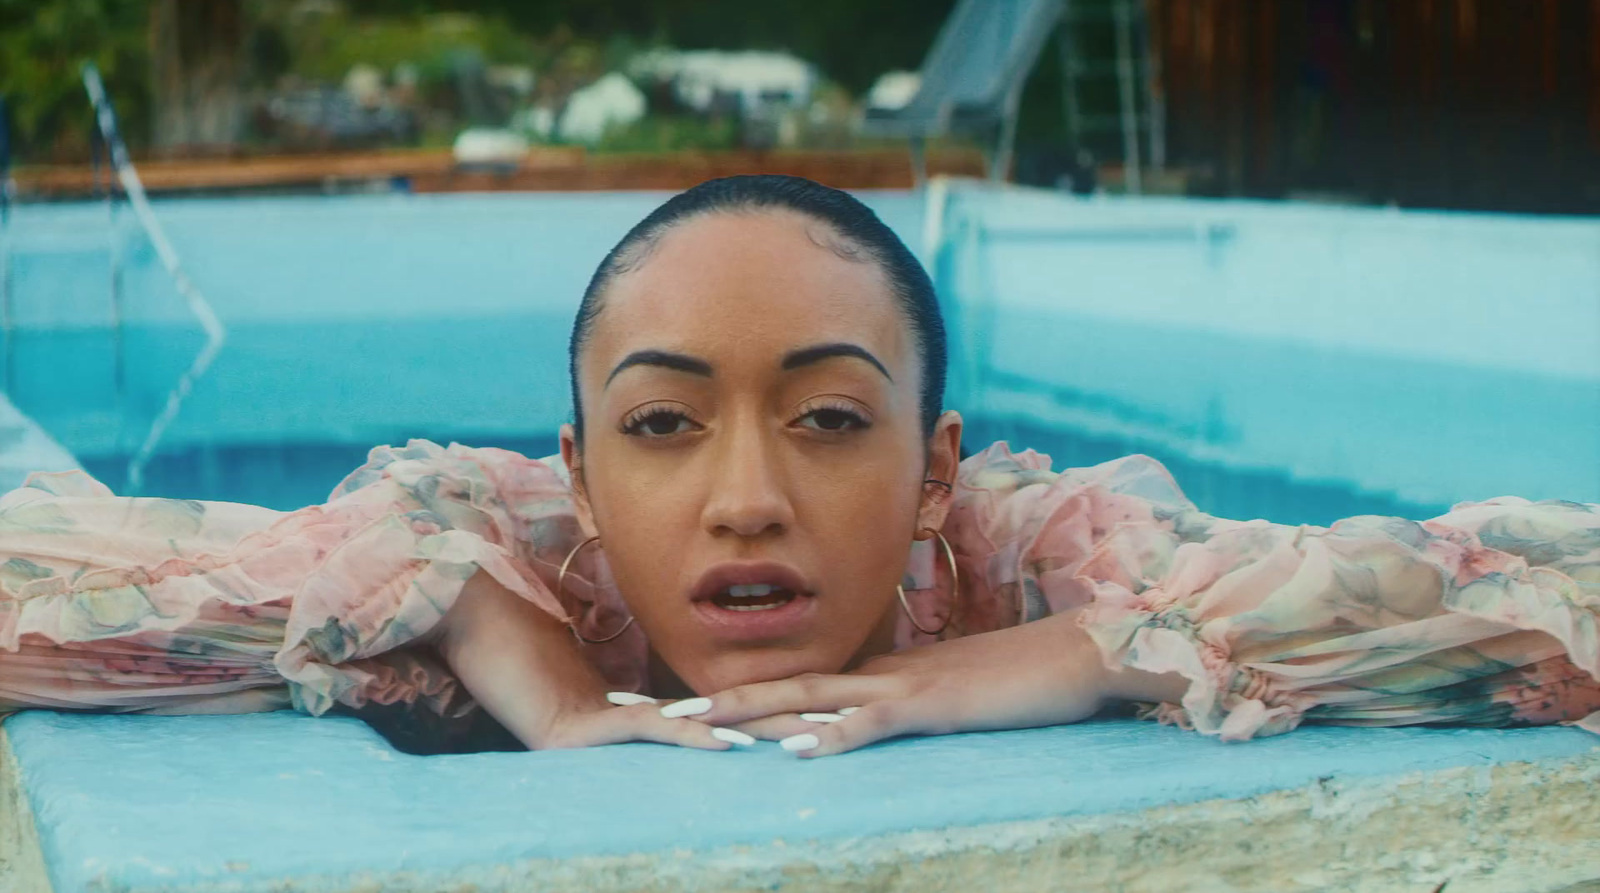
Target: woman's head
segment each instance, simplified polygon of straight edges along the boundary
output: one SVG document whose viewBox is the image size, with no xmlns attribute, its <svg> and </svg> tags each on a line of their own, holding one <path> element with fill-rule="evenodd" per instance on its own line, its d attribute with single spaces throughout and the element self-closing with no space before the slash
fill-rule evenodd
<svg viewBox="0 0 1600 893">
<path fill-rule="evenodd" d="M 569 366 L 576 434 L 581 444 L 585 420 L 577 358 L 589 340 L 607 288 L 616 277 L 642 265 L 667 230 L 708 213 L 755 214 L 764 211 L 786 211 L 807 217 L 827 228 L 815 235 L 828 241 L 818 244 L 849 259 L 870 262 L 881 269 L 916 341 L 920 363 L 920 412 L 925 431 L 931 434 L 942 408 L 947 366 L 945 329 L 933 286 L 926 272 L 897 235 L 868 207 L 847 193 L 803 178 L 778 175 L 731 176 L 707 181 L 671 198 L 635 225 L 601 262 L 584 293 L 569 342 Z"/>
<path fill-rule="evenodd" d="M 562 453 L 573 470 L 579 515 L 589 532 L 599 535 L 618 588 L 661 659 L 692 688 L 702 691 L 808 671 L 837 672 L 892 632 L 895 595 L 913 535 L 943 522 L 945 490 L 922 481 L 953 476 L 959 447 L 960 418 L 940 411 L 945 370 L 944 333 L 930 281 L 902 242 L 865 206 L 846 194 L 799 178 L 762 176 L 710 181 L 673 198 L 642 221 L 609 253 L 592 279 L 573 329 L 571 363 L 575 423 L 562 431 Z"/>
</svg>

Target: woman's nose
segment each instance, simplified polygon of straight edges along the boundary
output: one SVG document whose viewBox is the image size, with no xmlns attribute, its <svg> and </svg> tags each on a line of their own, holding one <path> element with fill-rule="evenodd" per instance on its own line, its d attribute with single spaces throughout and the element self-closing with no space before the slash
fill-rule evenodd
<svg viewBox="0 0 1600 893">
<path fill-rule="evenodd" d="M 793 524 L 793 512 L 781 461 L 776 455 L 776 447 L 756 431 L 729 432 L 713 464 L 709 495 L 704 510 L 704 527 L 714 535 L 730 533 L 743 537 L 753 537 L 780 532 Z"/>
</svg>

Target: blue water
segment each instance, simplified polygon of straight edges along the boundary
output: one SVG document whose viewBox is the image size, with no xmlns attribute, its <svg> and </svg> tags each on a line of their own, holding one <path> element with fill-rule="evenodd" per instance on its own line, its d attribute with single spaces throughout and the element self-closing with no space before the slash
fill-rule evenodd
<svg viewBox="0 0 1600 893">
<path fill-rule="evenodd" d="M 954 195 L 942 218 L 951 239 L 939 253 L 923 245 L 924 199 L 908 192 L 864 196 L 933 265 L 954 334 L 953 404 L 969 418 L 969 447 L 1002 438 L 1052 454 L 1058 466 L 1089 464 L 1138 450 L 1163 459 L 1202 508 L 1226 516 L 1318 523 L 1368 511 L 1426 517 L 1454 502 L 1506 494 L 1600 501 L 1600 223 L 1189 201 L 1076 202 L 1052 196 L 974 191 Z M 569 413 L 564 346 L 571 315 L 592 267 L 621 233 L 663 197 L 653 193 L 183 200 L 156 206 L 188 268 L 230 330 L 228 344 L 162 442 L 144 493 L 297 507 L 319 501 L 374 445 L 421 437 L 547 454 Z M 12 399 L 117 490 L 129 456 L 202 340 L 150 249 L 124 215 L 109 226 L 103 206 L 69 204 L 21 208 L 7 233 L 17 328 L 4 360 Z M 111 325 L 112 256 L 116 258 L 119 325 Z"/>
</svg>

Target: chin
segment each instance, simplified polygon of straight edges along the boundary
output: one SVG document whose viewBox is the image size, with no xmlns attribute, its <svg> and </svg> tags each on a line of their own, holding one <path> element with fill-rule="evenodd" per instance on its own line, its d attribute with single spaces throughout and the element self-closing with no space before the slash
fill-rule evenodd
<svg viewBox="0 0 1600 893">
<path fill-rule="evenodd" d="M 720 654 L 701 664 L 694 672 L 679 675 L 698 695 L 708 695 L 741 685 L 784 679 L 807 673 L 839 673 L 845 664 L 845 659 L 835 659 L 814 650 L 791 650 L 769 649 Z"/>
</svg>

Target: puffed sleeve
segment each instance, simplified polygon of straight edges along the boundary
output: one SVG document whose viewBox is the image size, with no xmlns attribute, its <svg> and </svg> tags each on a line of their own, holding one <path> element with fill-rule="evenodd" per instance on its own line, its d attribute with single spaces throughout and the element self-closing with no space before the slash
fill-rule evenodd
<svg viewBox="0 0 1600 893">
<path fill-rule="evenodd" d="M 0 497 L 0 710 L 34 707 L 160 712 L 244 712 L 291 706 L 319 715 L 332 706 L 420 705 L 441 716 L 464 716 L 474 707 L 449 670 L 424 646 L 469 579 L 480 571 L 563 622 L 569 618 L 553 591 L 558 562 L 581 537 L 561 470 L 508 451 L 414 441 L 402 448 L 379 447 L 323 504 L 288 513 L 229 503 L 118 497 L 83 474 L 37 476 L 25 487 Z M 586 554 L 568 587 L 587 607 L 579 623 L 608 624 L 621 611 L 599 555 Z M 594 656 L 604 675 L 621 685 L 638 685 L 643 645 L 625 637 Z"/>
<path fill-rule="evenodd" d="M 1050 471 L 1050 458 L 1030 450 L 1014 454 L 1005 443 L 997 443 L 961 462 L 943 532 L 955 552 L 962 590 L 950 628 L 956 634 L 972 634 L 1011 626 L 1086 605 L 1094 589 L 1079 577 L 1079 569 L 1109 532 L 1123 525 L 1168 532 L 1195 511 L 1162 465 L 1147 457 L 1132 456 L 1092 467 Z M 908 589 L 947 590 L 947 576 L 941 575 L 941 557 L 927 541 L 915 544 L 908 569 Z M 913 632 L 912 641 L 928 639 Z"/>
<path fill-rule="evenodd" d="M 298 586 L 275 664 L 290 688 L 295 706 L 317 714 L 338 703 L 353 707 L 426 698 L 437 712 L 465 711 L 468 703 L 449 673 L 425 650 L 406 647 L 428 637 L 458 597 L 466 581 L 480 572 L 564 622 L 571 619 L 553 593 L 558 562 L 581 539 L 565 479 L 549 465 L 510 451 L 413 441 L 403 448 L 380 447 L 335 490 L 324 511 L 355 522 L 348 537 L 328 553 Z"/>
<path fill-rule="evenodd" d="M 1600 732 L 1600 506 L 1506 498 L 1459 506 L 1446 515 L 1423 522 L 1372 516 L 1353 517 L 1327 528 L 1218 520 L 1188 506 L 1154 461 L 1139 456 L 1057 476 L 1036 468 L 1020 478 L 990 456 L 985 466 L 1020 485 L 988 488 L 1016 505 L 971 515 L 996 533 L 989 559 L 1020 580 L 1024 601 L 1035 586 L 1051 607 L 1083 605 L 1079 619 L 1110 665 L 1182 675 L 1190 684 L 1181 704 L 1155 705 L 1150 714 L 1230 741 L 1286 731 L 1306 720 L 1356 725 L 1461 724 L 1490 726 L 1571 721 Z"/>
</svg>

